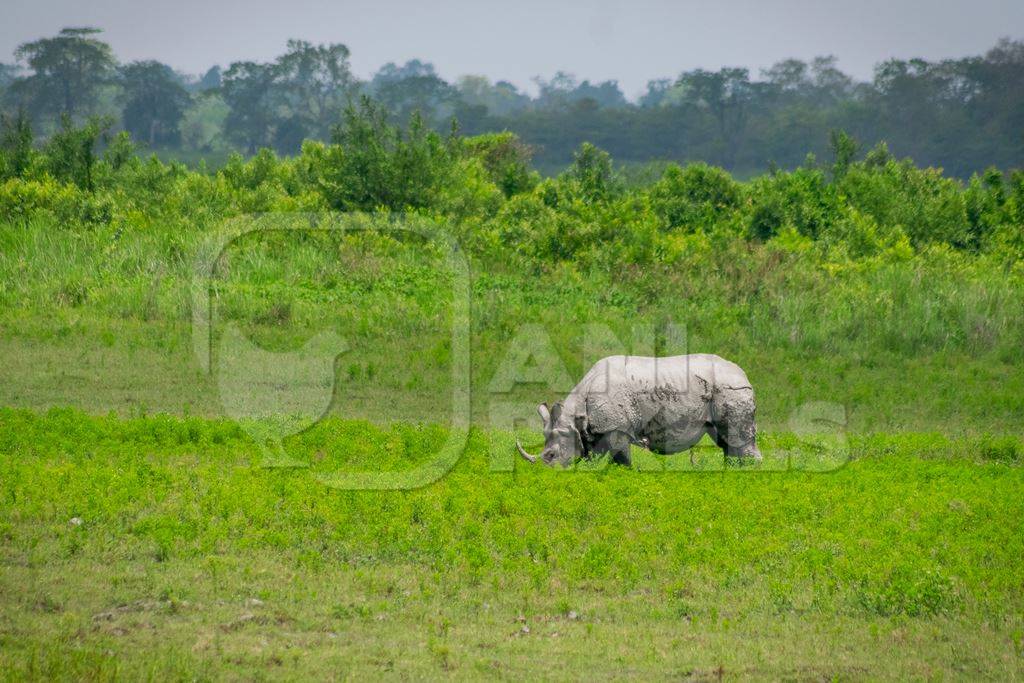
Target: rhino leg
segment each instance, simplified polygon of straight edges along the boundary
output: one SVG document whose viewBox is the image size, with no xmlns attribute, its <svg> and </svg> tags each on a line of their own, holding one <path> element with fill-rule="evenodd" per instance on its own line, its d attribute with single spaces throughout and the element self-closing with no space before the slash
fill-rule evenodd
<svg viewBox="0 0 1024 683">
<path fill-rule="evenodd" d="M 631 467 L 631 457 L 628 443 L 624 449 L 613 452 L 612 457 L 612 462 L 616 464 L 622 465 L 627 467 Z"/>
<path fill-rule="evenodd" d="M 716 392 L 712 399 L 713 404 L 712 423 L 709 433 L 726 456 L 749 457 L 761 460 L 761 454 L 756 444 L 755 405 L 752 388 L 725 388 Z"/>
<path fill-rule="evenodd" d="M 610 454 L 613 463 L 629 466 L 631 465 L 630 444 L 630 440 L 626 435 L 616 431 L 601 435 L 596 441 L 592 449 L 596 453 L 606 453 Z"/>
</svg>

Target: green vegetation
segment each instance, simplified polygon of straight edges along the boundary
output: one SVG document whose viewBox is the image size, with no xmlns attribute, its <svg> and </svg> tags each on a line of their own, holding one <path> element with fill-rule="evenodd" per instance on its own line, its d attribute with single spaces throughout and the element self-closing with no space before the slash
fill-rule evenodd
<svg viewBox="0 0 1024 683">
<path fill-rule="evenodd" d="M 308 142 L 299 157 L 279 158 L 266 149 L 248 161 L 236 156 L 219 172 L 208 174 L 132 155 L 130 139 L 118 135 L 99 153 L 100 124 L 66 128 L 40 148 L 19 119 L 5 124 L 0 191 L 0 319 L 10 381 L 1 383 L 4 402 L 42 407 L 71 401 L 84 409 L 130 411 L 129 398 L 150 410 L 218 412 L 215 389 L 200 375 L 191 340 L 193 262 L 204 239 L 226 221 L 253 213 L 348 212 L 355 232 L 252 236 L 228 249 L 229 266 L 217 272 L 219 314 L 273 349 L 295 349 L 321 329 L 331 329 L 353 345 L 339 365 L 339 378 L 376 396 L 359 415 L 430 419 L 436 390 L 447 385 L 447 334 L 450 282 L 439 245 L 393 236 L 388 215 L 401 212 L 427 234 L 452 233 L 471 262 L 473 414 L 487 415 L 491 380 L 530 322 L 541 326 L 568 375 L 578 375 L 597 352 L 654 352 L 659 342 L 644 335 L 670 322 L 686 326 L 689 351 L 717 351 L 746 367 L 759 389 L 762 424 L 784 426 L 795 409 L 808 401 L 829 400 L 844 404 L 857 431 L 899 429 L 970 433 L 1018 431 L 1022 413 L 1024 175 L 989 172 L 964 184 L 891 157 L 882 147 L 852 161 L 840 136 L 834 161 L 738 182 L 725 171 L 704 165 L 669 166 L 657 181 L 635 187 L 616 174 L 606 153 L 584 145 L 571 169 L 557 179 L 541 180 L 529 167 L 527 151 L 512 134 L 444 138 L 414 123 L 406 131 L 389 126 L 375 104 L 350 109 L 330 145 Z M 32 378 L 39 367 L 77 367 L 78 381 L 63 381 L 60 390 Z M 410 382 L 404 349 L 422 349 L 421 370 Z M 614 338 L 592 343 L 587 324 L 602 324 Z M 569 387 L 549 385 L 545 399 Z"/>
<path fill-rule="evenodd" d="M 0 560 L 0 667 L 10 678 L 215 678 L 367 676 L 576 679 L 584 669 L 597 676 L 775 678 L 923 678 L 947 675 L 1009 679 L 1021 676 L 1024 623 L 1021 619 L 1022 479 L 1020 442 L 1013 463 L 985 460 L 975 442 L 895 437 L 857 438 L 854 462 L 831 474 L 761 474 L 746 472 L 640 474 L 617 467 L 592 475 L 523 467 L 509 474 L 487 472 L 487 436 L 476 430 L 457 469 L 433 487 L 403 493 L 339 492 L 323 487 L 304 471 L 253 468 L 250 443 L 232 422 L 158 416 L 125 420 L 56 409 L 44 415 L 12 411 L 0 413 Z M 413 458 L 439 436 L 433 430 L 332 423 L 333 445 L 324 456 L 312 437 L 304 447 L 318 467 L 330 469 L 337 454 L 360 452 Z"/>
<path fill-rule="evenodd" d="M 403 125 L 418 115 L 427 127 L 446 132 L 455 120 L 467 134 L 512 131 L 535 150 L 538 168 L 553 176 L 572 162 L 574 152 L 584 141 L 598 144 L 624 163 L 707 161 L 745 177 L 773 167 L 796 168 L 809 150 L 823 156 L 832 130 L 844 129 L 872 145 L 885 139 L 895 151 L 964 179 L 991 166 L 1005 170 L 1024 159 L 1024 140 L 1020 135 L 1024 87 L 1024 41 L 1003 39 L 983 55 L 938 61 L 890 59 L 876 65 L 871 82 L 858 82 L 838 69 L 835 56 L 783 60 L 754 76 L 746 68 L 694 69 L 670 78 L 654 78 L 636 102 L 628 102 L 615 81 L 591 82 L 560 71 L 550 78 L 535 78 L 540 93 L 533 98 L 510 83 L 467 74 L 451 84 L 439 76 L 432 64 L 416 59 L 383 65 L 369 80 L 362 81 L 350 70 L 350 50 L 343 44 L 318 45 L 290 39 L 283 54 L 269 62 L 236 61 L 224 69 L 213 65 L 201 76 L 179 75 L 169 66 L 150 61 L 119 64 L 97 29 L 70 28 L 53 37 L 23 43 L 15 53 L 16 65 L 0 64 L 0 110 L 26 110 L 37 129 L 49 134 L 59 128 L 62 116 L 104 115 L 167 158 L 220 160 L 232 149 L 251 155 L 264 146 L 294 156 L 306 139 L 326 140 L 348 104 L 370 96 Z"/>
<path fill-rule="evenodd" d="M 621 175 L 606 152 L 584 144 L 566 173 L 543 180 L 515 134 L 439 135 L 415 114 L 399 129 L 369 99 L 349 108 L 327 142 L 306 141 L 298 155 L 283 158 L 265 149 L 213 172 L 138 157 L 128 135 L 111 136 L 103 119 L 79 125 L 69 118 L 49 140 L 35 140 L 25 118 L 6 118 L 0 141 L 0 426 L 0 669 L 11 679 L 324 677 L 344 672 L 354 676 L 572 678 L 595 666 L 599 676 L 817 678 L 1020 677 L 1024 653 L 1021 590 L 1024 382 L 1024 174 L 992 170 L 963 182 L 895 158 L 882 145 L 861 156 L 849 135 L 835 133 L 832 158 L 741 182 L 713 165 L 668 166 L 654 179 Z M 495 409 L 557 398 L 596 355 L 674 351 L 664 323 L 686 326 L 688 350 L 720 353 L 745 367 L 757 391 L 764 465 L 732 468 L 708 445 L 678 459 L 639 456 L 634 470 L 599 464 L 570 473 L 510 465 L 512 432 L 536 440 L 536 424 L 514 425 Z M 233 329 L 252 342 L 257 376 L 329 330 L 345 341 L 329 376 L 311 384 L 312 394 L 333 396 L 326 419 L 281 444 L 300 468 L 267 468 L 250 422 L 226 419 L 239 392 L 225 392 L 223 341 Z M 401 492 L 337 491 L 322 482 L 333 473 L 404 470 L 427 461 L 450 434 L 453 287 L 446 236 L 455 238 L 470 266 L 472 430 L 454 470 L 429 487 Z M 316 229 L 255 231 L 227 245 L 208 286 L 214 313 L 210 373 L 193 337 L 195 261 L 206 239 L 232 220 L 273 227 L 302 224 Z M 797 418 L 818 401 L 841 405 L 829 442 L 801 435 Z M 507 391 L 502 381 L 524 347 L 551 373 Z M 774 471 L 827 455 L 839 469 L 826 473 Z M 391 231 L 398 218 L 419 234 Z"/>
</svg>

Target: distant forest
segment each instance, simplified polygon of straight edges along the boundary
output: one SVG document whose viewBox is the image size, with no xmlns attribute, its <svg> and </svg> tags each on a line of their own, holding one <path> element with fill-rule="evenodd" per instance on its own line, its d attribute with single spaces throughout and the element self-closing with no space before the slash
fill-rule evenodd
<svg viewBox="0 0 1024 683">
<path fill-rule="evenodd" d="M 352 74 L 347 46 L 291 40 L 273 62 L 242 61 L 189 76 L 155 60 L 120 63 L 98 28 L 66 28 L 57 35 L 24 43 L 15 50 L 13 63 L 0 63 L 0 104 L 8 118 L 22 112 L 38 134 L 48 135 L 67 122 L 98 117 L 109 130 L 126 130 L 148 149 L 181 159 L 219 159 L 234 151 L 250 154 L 265 146 L 283 154 L 296 154 L 306 138 L 328 140 L 347 108 L 366 96 L 383 106 L 396 123 L 406 125 L 414 118 L 442 132 L 456 126 L 464 135 L 508 130 L 532 148 L 535 166 L 550 173 L 567 166 L 583 141 L 595 144 L 627 164 L 661 161 L 704 161 L 741 175 L 802 164 L 808 154 L 828 154 L 830 136 L 841 130 L 867 147 L 884 140 L 895 154 L 964 178 L 991 166 L 1004 169 L 1024 163 L 1024 41 L 1003 39 L 984 55 L 939 61 L 890 59 L 877 65 L 871 82 L 858 82 L 837 68 L 835 57 L 782 61 L 754 76 L 747 68 L 698 69 L 651 81 L 637 102 L 628 101 L 615 81 L 591 82 L 560 71 L 548 80 L 537 77 L 538 95 L 534 98 L 510 83 L 470 74 L 448 83 L 426 62 L 387 63 L 366 82 Z"/>
</svg>

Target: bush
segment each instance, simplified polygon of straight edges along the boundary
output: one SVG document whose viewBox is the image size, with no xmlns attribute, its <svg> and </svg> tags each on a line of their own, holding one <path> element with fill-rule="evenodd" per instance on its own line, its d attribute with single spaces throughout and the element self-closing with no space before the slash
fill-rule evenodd
<svg viewBox="0 0 1024 683">
<path fill-rule="evenodd" d="M 383 207 L 400 211 L 409 208 L 427 208 L 435 206 L 446 185 L 453 181 L 456 157 L 450 144 L 428 128 L 418 114 L 414 114 L 407 129 L 403 131 L 389 124 L 386 111 L 364 97 L 359 107 L 350 106 L 345 112 L 343 123 L 335 128 L 332 137 L 333 144 L 327 148 L 308 148 L 310 152 L 318 151 L 318 158 L 306 161 L 307 170 L 315 180 L 330 206 L 343 211 L 372 210 Z"/>
<path fill-rule="evenodd" d="M 878 255 L 888 250 L 900 250 L 908 256 L 914 254 L 906 235 L 900 226 L 881 225 L 871 216 L 851 207 L 846 207 L 841 216 L 822 236 L 821 243 L 832 255 L 833 260 L 857 260 Z"/>
<path fill-rule="evenodd" d="M 60 183 L 51 178 L 43 181 L 28 181 L 12 179 L 0 185 L 0 220 L 16 222 L 26 221 L 40 214 L 50 214 L 61 226 L 72 226 L 109 223 L 113 217 L 115 203 L 106 195 L 97 196 L 91 195 L 74 185 Z"/>
<path fill-rule="evenodd" d="M 529 167 L 532 152 L 531 148 L 520 141 L 514 133 L 504 132 L 480 135 L 463 139 L 463 147 L 467 154 L 481 161 L 489 179 L 500 188 L 506 197 L 530 191 L 539 181 L 539 175 Z"/>
<path fill-rule="evenodd" d="M 17 116 L 12 117 L 7 115 L 0 116 L 0 180 L 21 177 L 30 166 L 33 154 L 33 144 L 34 138 L 28 118 L 23 112 L 19 112 Z"/>
<path fill-rule="evenodd" d="M 69 116 L 62 117 L 62 128 L 50 138 L 45 149 L 49 172 L 58 179 L 76 185 L 87 192 L 93 192 L 95 185 L 94 171 L 97 160 L 96 147 L 101 137 L 112 124 L 108 119 L 91 118 L 84 126 L 76 127 Z"/>
<path fill-rule="evenodd" d="M 368 100 L 348 109 L 330 144 L 306 141 L 296 158 L 282 158 L 267 148 L 247 159 L 234 154 L 217 174 L 189 170 L 179 163 L 138 158 L 128 134 L 118 134 L 98 156 L 106 123 L 95 119 L 77 128 L 68 120 L 40 151 L 33 150 L 30 130 L 22 119 L 6 119 L 0 150 L 3 176 L 28 184 L 5 185 L 0 210 L 5 218 L 20 220 L 40 211 L 80 225 L 117 221 L 119 226 L 143 229 L 161 223 L 205 227 L 241 213 L 318 210 L 412 212 L 447 224 L 469 247 L 499 261 L 513 254 L 543 262 L 570 261 L 581 267 L 606 271 L 661 263 L 681 267 L 697 257 L 713 259 L 722 272 L 758 292 L 761 275 L 751 272 L 746 256 L 755 241 L 769 243 L 768 253 L 796 255 L 835 271 L 850 264 L 909 259 L 928 250 L 996 254 L 999 267 L 1013 274 L 1024 255 L 1024 173 L 989 170 L 964 185 L 934 169 L 917 169 L 908 161 L 898 161 L 881 145 L 855 163 L 851 141 L 837 136 L 837 163 L 825 170 L 810 162 L 792 172 L 774 172 L 741 184 L 721 169 L 702 164 L 671 165 L 648 187 L 625 187 L 606 152 L 585 142 L 577 151 L 573 165 L 557 179 L 543 179 L 529 168 L 530 150 L 511 132 L 463 138 L 438 135 L 414 115 L 404 129 L 389 122 L 386 112 Z"/>
<path fill-rule="evenodd" d="M 779 173 L 754 179 L 749 187 L 747 199 L 747 223 L 749 236 L 759 240 L 767 240 L 777 234 L 783 227 L 790 226 L 806 237 L 816 239 L 825 233 L 843 217 L 842 204 L 835 187 L 827 182 L 824 172 L 817 169 L 803 167 L 791 173 Z"/>
<path fill-rule="evenodd" d="M 957 181 L 944 177 L 938 169 L 918 169 L 909 161 L 896 161 L 890 158 L 883 163 L 855 163 L 843 177 L 838 186 L 852 207 L 873 218 L 881 225 L 900 226 L 915 246 L 943 243 L 960 248 L 971 246 L 976 241 L 971 232 L 964 192 Z"/>
<path fill-rule="evenodd" d="M 684 169 L 674 164 L 666 169 L 660 180 L 651 187 L 649 194 L 653 212 L 662 220 L 663 230 L 691 232 L 707 228 L 732 212 L 739 206 L 741 197 L 740 187 L 726 171 L 703 164 L 693 164 Z"/>
<path fill-rule="evenodd" d="M 617 189 L 612 169 L 611 156 L 606 152 L 589 143 L 583 143 L 578 151 L 574 153 L 574 160 L 571 166 L 561 178 L 563 182 L 569 189 L 571 194 L 587 201 L 598 201 L 608 199 Z"/>
</svg>

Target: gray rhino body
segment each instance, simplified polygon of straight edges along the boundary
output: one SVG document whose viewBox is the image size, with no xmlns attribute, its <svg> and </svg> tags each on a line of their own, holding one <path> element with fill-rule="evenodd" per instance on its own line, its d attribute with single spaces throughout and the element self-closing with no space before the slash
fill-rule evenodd
<svg viewBox="0 0 1024 683">
<path fill-rule="evenodd" d="M 596 453 L 610 453 L 616 462 L 630 464 L 630 444 L 637 444 L 659 454 L 673 454 L 689 449 L 706 434 L 729 456 L 760 458 L 756 437 L 754 391 L 743 370 L 734 363 L 712 354 L 692 354 L 671 357 L 611 356 L 597 362 L 563 401 L 549 407 L 543 403 L 537 408 L 544 422 L 545 446 L 540 458 L 546 463 L 566 465 L 581 457 L 587 458 Z M 531 462 L 537 460 L 517 444 L 518 451 Z"/>
</svg>

